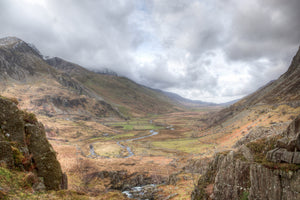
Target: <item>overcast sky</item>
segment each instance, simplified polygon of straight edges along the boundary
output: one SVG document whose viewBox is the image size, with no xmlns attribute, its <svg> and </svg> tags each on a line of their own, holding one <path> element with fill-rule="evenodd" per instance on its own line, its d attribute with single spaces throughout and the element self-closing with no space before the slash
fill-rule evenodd
<svg viewBox="0 0 300 200">
<path fill-rule="evenodd" d="M 160 89 L 177 93 L 187 98 L 213 102 L 224 102 L 242 97 L 254 91 L 271 80 L 276 79 L 287 70 L 290 63 L 300 44 L 300 0 L 253 0 L 249 1 L 233 0 L 85 0 L 0 0 L 0 37 L 15 36 L 29 43 L 33 43 L 43 54 L 52 57 L 56 56 L 79 64 L 86 68 L 95 69 L 108 68 L 141 84 Z"/>
</svg>

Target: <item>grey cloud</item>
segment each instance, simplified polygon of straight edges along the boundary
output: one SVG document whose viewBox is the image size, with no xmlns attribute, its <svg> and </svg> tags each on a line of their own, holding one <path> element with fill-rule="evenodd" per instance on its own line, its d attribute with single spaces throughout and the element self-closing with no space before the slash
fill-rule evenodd
<svg viewBox="0 0 300 200">
<path fill-rule="evenodd" d="M 274 1 L 269 0 L 267 1 L 254 1 L 239 3 L 235 0 L 231 1 L 234 6 L 231 28 L 232 29 L 231 34 L 233 39 L 229 41 L 226 49 L 225 49 L 231 59 L 238 59 L 242 60 L 249 59 L 254 60 L 263 57 L 280 57 L 285 53 L 291 49 L 295 50 L 299 44 L 300 40 L 300 11 L 299 13 L 300 5 L 300 1 L 296 0 L 292 0 L 287 2 L 278 0 Z"/>
<path fill-rule="evenodd" d="M 29 1 L 3 0 L 0 4 L 0 13 L 1 37 L 10 35 L 18 37 L 37 46 L 43 54 L 61 57 L 91 69 L 109 68 L 119 74 L 151 87 L 173 91 L 192 99 L 211 100 L 219 102 L 249 94 L 259 87 L 271 80 L 276 78 L 286 70 L 292 57 L 300 44 L 300 0 L 294 0 L 284 1 L 280 0 L 250 1 L 228 0 L 224 1 L 214 0 L 148 0 L 138 1 L 124 0 L 108 1 L 54 0 L 36 1 L 37 3 L 29 3 Z M 144 61 L 140 56 L 145 56 Z"/>
</svg>

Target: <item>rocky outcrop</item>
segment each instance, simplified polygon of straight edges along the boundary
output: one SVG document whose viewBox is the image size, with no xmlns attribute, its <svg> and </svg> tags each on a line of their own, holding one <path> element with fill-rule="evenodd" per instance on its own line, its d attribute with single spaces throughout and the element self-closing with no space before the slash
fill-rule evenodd
<svg viewBox="0 0 300 200">
<path fill-rule="evenodd" d="M 199 179 L 198 184 L 195 188 L 192 194 L 192 199 L 222 199 L 226 200 L 233 199 L 247 199 L 251 200 L 257 199 L 292 200 L 300 199 L 300 175 L 299 150 L 297 145 L 299 140 L 300 128 L 300 115 L 287 127 L 289 128 L 281 134 L 271 137 L 264 138 L 241 146 L 237 151 L 226 152 L 217 154 L 214 159 L 210 164 L 205 174 Z"/>
<path fill-rule="evenodd" d="M 251 164 L 250 167 L 250 179 L 251 185 L 248 195 L 249 193 L 248 200 L 257 199 L 262 199 L 283 200 L 296 200 L 300 199 L 300 172 L 299 170 L 295 172 L 291 171 L 285 172 L 287 171 L 270 169 L 258 164 Z"/>
<path fill-rule="evenodd" d="M 300 152 L 290 152 L 283 148 L 277 148 L 272 150 L 267 153 L 267 158 L 270 162 L 279 163 L 284 162 L 294 164 L 300 164 Z"/>
<path fill-rule="evenodd" d="M 128 173 L 127 171 L 123 170 L 121 171 L 105 171 L 95 172 L 88 174 L 84 177 L 85 183 L 88 184 L 94 180 L 101 179 L 109 179 L 110 183 L 108 189 L 114 189 L 123 191 L 134 187 L 152 184 L 160 184 L 164 182 L 166 182 L 165 178 L 159 176 L 153 177 L 151 176 L 147 173 Z"/>
<path fill-rule="evenodd" d="M 195 188 L 192 194 L 192 199 L 196 199 L 200 200 L 205 199 L 233 200 L 238 199 L 247 199 L 252 200 L 256 199 L 289 200 L 296 200 L 300 198 L 300 171 L 287 171 L 270 169 L 263 165 L 242 160 L 236 157 L 236 153 L 232 151 L 227 156 L 221 155 L 216 156 L 208 171 L 199 179 L 198 184 Z M 208 189 L 212 187 L 212 190 Z"/>
<path fill-rule="evenodd" d="M 0 156 L 0 162 L 10 168 L 15 168 L 24 171 L 33 171 L 39 178 L 40 176 L 41 184 L 45 185 L 46 189 L 53 190 L 57 190 L 62 188 L 62 179 L 63 177 L 60 165 L 56 157 L 56 153 L 46 138 L 45 130 L 42 124 L 37 121 L 34 114 L 19 110 L 16 104 L 10 100 L 2 97 L 0 97 L 0 147 L 1 151 Z"/>
<path fill-rule="evenodd" d="M 43 60 L 39 52 L 30 45 L 23 41 L 17 38 L 13 37 L 8 37 L 0 39 L 0 79 L 12 79 L 20 81 L 26 81 L 28 77 L 36 75 L 40 72 L 48 72 L 49 67 L 43 65 Z"/>
<path fill-rule="evenodd" d="M 244 144 L 246 144 L 252 141 L 269 136 L 272 136 L 280 134 L 287 128 L 288 124 L 286 123 L 277 123 L 279 124 L 275 124 L 269 127 L 263 127 L 261 126 L 252 128 L 250 132 L 246 135 L 237 141 L 235 145 L 233 146 L 236 148 Z"/>
<path fill-rule="evenodd" d="M 73 115 L 72 117 L 73 119 L 78 118 L 82 120 L 90 119 L 92 117 L 107 117 L 114 116 L 124 118 L 112 105 L 104 101 L 100 100 L 93 100 L 85 96 L 81 96 L 77 98 L 72 97 L 63 95 L 51 94 L 53 95 L 46 95 L 38 97 L 30 102 L 34 105 L 40 108 L 39 113 L 44 114 L 51 117 L 57 115 L 62 114 L 66 114 Z"/>
<path fill-rule="evenodd" d="M 298 116 L 289 126 L 286 131 L 282 134 L 283 138 L 277 140 L 276 148 L 272 150 L 270 150 L 267 154 L 267 159 L 272 162 L 277 163 L 285 162 L 288 163 L 296 164 L 300 164 L 300 116 Z"/>
<path fill-rule="evenodd" d="M 215 178 L 215 182 L 213 190 L 214 190 L 212 197 L 215 199 L 222 199 L 226 197 L 225 199 L 241 199 L 245 192 L 249 190 L 250 185 L 249 178 L 249 172 L 250 168 L 248 163 L 234 158 L 234 154 L 235 153 L 231 152 L 220 162 L 220 166 L 218 170 Z"/>
<path fill-rule="evenodd" d="M 73 90 L 76 94 L 81 95 L 85 95 L 89 97 L 94 98 L 98 100 L 103 100 L 99 95 L 95 94 L 95 93 L 84 86 L 76 80 L 72 78 L 72 77 L 65 73 L 60 73 L 62 74 L 52 74 L 55 79 L 62 85 L 68 88 Z"/>
</svg>

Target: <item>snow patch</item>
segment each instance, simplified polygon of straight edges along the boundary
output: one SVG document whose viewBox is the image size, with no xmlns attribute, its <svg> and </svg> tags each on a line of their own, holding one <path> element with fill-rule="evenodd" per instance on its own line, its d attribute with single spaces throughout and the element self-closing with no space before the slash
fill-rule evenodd
<svg viewBox="0 0 300 200">
<path fill-rule="evenodd" d="M 0 46 L 6 46 L 14 44 L 20 42 L 21 40 L 15 37 L 7 37 L 0 39 Z"/>
</svg>

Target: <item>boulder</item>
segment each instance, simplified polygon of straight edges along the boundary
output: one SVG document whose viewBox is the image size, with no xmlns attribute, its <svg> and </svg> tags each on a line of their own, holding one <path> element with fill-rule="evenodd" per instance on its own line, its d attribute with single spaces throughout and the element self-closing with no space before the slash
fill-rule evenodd
<svg viewBox="0 0 300 200">
<path fill-rule="evenodd" d="M 294 152 L 293 162 L 291 163 L 296 164 L 298 164 L 299 166 L 300 162 L 300 152 Z"/>
<path fill-rule="evenodd" d="M 267 157 L 266 155 L 267 160 L 268 160 L 275 163 L 285 162 L 288 163 L 292 163 L 293 161 L 294 152 L 290 152 L 285 149 L 281 148 L 277 148 L 272 150 L 268 152 L 267 153 Z"/>
<path fill-rule="evenodd" d="M 252 162 L 254 161 L 253 155 L 252 155 L 250 150 L 247 146 L 243 145 L 239 148 L 239 150 L 247 160 L 247 161 Z"/>
<path fill-rule="evenodd" d="M 25 129 L 26 135 L 30 136 L 28 147 L 30 152 L 33 154 L 33 159 L 36 165 L 38 176 L 44 178 L 44 183 L 47 189 L 56 190 L 60 189 L 61 184 L 62 180 L 62 173 L 60 165 L 56 157 L 56 153 L 48 141 L 46 137 L 44 127 L 40 122 L 35 124 L 26 124 Z"/>
<path fill-rule="evenodd" d="M 3 97 L 0 97 L 0 126 L 1 132 L 8 141 L 14 141 L 23 146 L 25 146 L 25 142 L 24 137 L 25 139 L 24 125 L 24 121 L 22 117 L 22 113 L 23 112 L 18 109 L 17 105 L 8 99 Z"/>
<path fill-rule="evenodd" d="M 63 186 L 65 189 L 67 186 L 66 175 L 64 178 L 64 184 L 62 185 L 62 179 L 63 177 L 61 167 L 56 157 L 56 154 L 46 137 L 43 125 L 37 121 L 34 114 L 19 110 L 15 102 L 9 99 L 0 96 L 0 162 L 10 168 L 18 168 L 22 170 L 26 170 L 34 168 L 34 171 L 41 180 L 43 180 L 43 184 L 37 185 L 38 190 L 42 189 L 44 185 L 47 190 L 59 190 Z"/>
</svg>

